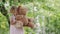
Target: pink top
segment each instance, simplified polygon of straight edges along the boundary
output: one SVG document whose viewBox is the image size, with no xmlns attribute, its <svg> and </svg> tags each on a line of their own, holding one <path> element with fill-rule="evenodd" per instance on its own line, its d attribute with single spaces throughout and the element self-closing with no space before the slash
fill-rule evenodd
<svg viewBox="0 0 60 34">
<path fill-rule="evenodd" d="M 24 34 L 24 29 L 23 28 L 17 29 L 14 25 L 10 25 L 10 34 Z M 10 17 L 10 21 L 13 20 L 11 21 L 15 22 L 15 16 L 14 15 Z"/>
</svg>

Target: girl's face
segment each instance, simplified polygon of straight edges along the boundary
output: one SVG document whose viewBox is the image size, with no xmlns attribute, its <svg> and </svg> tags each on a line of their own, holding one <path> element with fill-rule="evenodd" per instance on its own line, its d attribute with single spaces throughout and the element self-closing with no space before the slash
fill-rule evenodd
<svg viewBox="0 0 60 34">
<path fill-rule="evenodd" d="M 17 11 L 14 11 L 13 14 L 16 15 L 17 15 Z"/>
<path fill-rule="evenodd" d="M 13 15 L 17 15 L 19 13 L 15 10 L 13 10 L 12 13 Z"/>
<path fill-rule="evenodd" d="M 13 15 L 17 15 L 18 14 L 17 9 L 17 7 L 16 6 L 12 6 L 12 9 L 11 7 L 10 11 Z"/>
</svg>

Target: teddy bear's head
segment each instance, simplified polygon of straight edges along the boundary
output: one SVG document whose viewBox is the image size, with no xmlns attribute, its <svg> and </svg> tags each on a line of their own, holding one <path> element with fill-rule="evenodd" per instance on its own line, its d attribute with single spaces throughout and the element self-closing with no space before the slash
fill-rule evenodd
<svg viewBox="0 0 60 34">
<path fill-rule="evenodd" d="M 27 11 L 28 11 L 26 7 L 22 6 L 18 6 L 17 10 L 20 16 L 21 15 L 26 15 Z"/>
</svg>

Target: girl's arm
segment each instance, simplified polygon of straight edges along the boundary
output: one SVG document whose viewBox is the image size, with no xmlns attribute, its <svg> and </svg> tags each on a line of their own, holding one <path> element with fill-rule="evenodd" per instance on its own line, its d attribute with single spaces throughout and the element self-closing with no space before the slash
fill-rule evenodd
<svg viewBox="0 0 60 34">
<path fill-rule="evenodd" d="M 16 24 L 15 23 L 15 19 L 12 15 L 10 18 L 10 25 Z"/>
</svg>

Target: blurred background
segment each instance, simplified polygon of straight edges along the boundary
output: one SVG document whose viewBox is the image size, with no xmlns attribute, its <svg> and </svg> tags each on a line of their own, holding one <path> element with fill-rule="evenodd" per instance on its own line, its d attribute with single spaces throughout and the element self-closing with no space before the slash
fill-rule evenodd
<svg viewBox="0 0 60 34">
<path fill-rule="evenodd" d="M 20 5 L 25 6 L 29 9 L 28 10 L 27 16 L 33 18 L 35 18 L 34 21 L 35 24 L 37 24 L 37 27 L 34 29 L 32 29 L 28 27 L 24 27 L 25 33 L 26 34 L 60 34 L 60 0 L 0 0 L 0 34 L 10 34 L 9 31 L 9 22 L 8 24 L 9 20 L 10 13 L 9 13 L 11 6 L 19 6 Z"/>
</svg>

